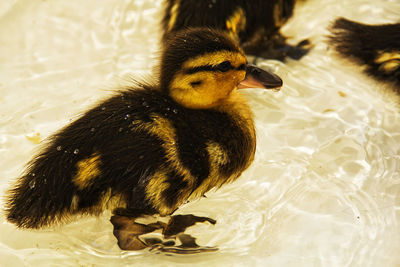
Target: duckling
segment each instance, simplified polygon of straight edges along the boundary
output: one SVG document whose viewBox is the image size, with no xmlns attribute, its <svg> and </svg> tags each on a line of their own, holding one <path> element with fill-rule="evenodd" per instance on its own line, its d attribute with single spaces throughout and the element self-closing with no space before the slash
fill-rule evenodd
<svg viewBox="0 0 400 267">
<path fill-rule="evenodd" d="M 180 31 L 168 38 L 162 52 L 158 79 L 151 83 L 137 83 L 132 87 L 120 90 L 113 96 L 90 109 L 77 119 L 50 137 L 39 154 L 31 160 L 24 173 L 8 192 L 5 210 L 8 221 L 22 228 L 40 228 L 64 221 L 69 217 L 80 214 L 96 215 L 106 209 L 111 209 L 115 215 L 134 217 L 155 214 L 166 216 L 171 214 L 186 201 L 201 197 L 211 189 L 236 180 L 251 163 L 255 154 L 256 138 L 251 111 L 245 100 L 235 89 L 254 86 L 268 88 L 280 87 L 282 83 L 279 77 L 253 66 L 247 66 L 246 57 L 235 41 L 223 32 L 205 28 L 196 28 Z"/>
<path fill-rule="evenodd" d="M 239 42 L 241 46 L 248 55 L 258 56 L 270 59 L 277 59 L 282 61 L 288 57 L 295 59 L 299 59 L 308 52 L 310 44 L 306 39 L 295 46 L 288 45 L 284 36 L 279 33 L 280 27 L 292 16 L 296 0 L 209 0 L 205 1 L 189 0 L 166 0 L 162 25 L 164 40 L 169 33 L 173 33 L 186 27 L 210 27 L 226 31 Z"/>
<path fill-rule="evenodd" d="M 379 80 L 388 82 L 394 84 L 398 93 L 400 93 L 400 23 L 380 25 L 367 25 L 348 20 L 344 18 L 338 18 L 333 24 L 330 30 L 332 35 L 329 38 L 329 42 L 342 56 L 350 58 L 359 64 L 365 66 L 364 71 L 369 75 Z"/>
</svg>

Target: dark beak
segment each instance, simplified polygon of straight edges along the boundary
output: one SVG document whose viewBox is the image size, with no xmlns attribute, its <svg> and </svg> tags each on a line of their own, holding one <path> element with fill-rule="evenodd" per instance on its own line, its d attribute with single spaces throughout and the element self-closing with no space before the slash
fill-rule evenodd
<svg viewBox="0 0 400 267">
<path fill-rule="evenodd" d="M 238 89 L 245 88 L 254 88 L 277 89 L 279 90 L 283 83 L 281 78 L 275 74 L 272 73 L 268 71 L 262 69 L 254 65 L 248 64 L 246 66 L 246 75 L 244 80 L 238 85 Z"/>
</svg>

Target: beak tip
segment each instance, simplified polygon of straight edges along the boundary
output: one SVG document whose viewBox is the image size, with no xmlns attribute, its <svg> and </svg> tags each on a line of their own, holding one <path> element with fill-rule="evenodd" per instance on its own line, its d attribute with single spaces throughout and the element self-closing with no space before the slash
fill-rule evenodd
<svg viewBox="0 0 400 267">
<path fill-rule="evenodd" d="M 272 82 L 270 81 L 269 83 L 265 84 L 266 88 L 271 89 L 275 89 L 280 90 L 283 85 L 283 81 L 282 80 L 279 76 L 275 75 L 274 80 L 275 78 L 274 82 Z"/>
<path fill-rule="evenodd" d="M 254 88 L 256 87 L 268 89 L 273 89 L 277 91 L 279 91 L 283 84 L 283 82 L 281 78 L 277 75 L 269 71 L 264 70 L 254 65 L 247 65 L 246 68 L 246 76 L 245 80 L 241 83 L 242 86 L 238 88 Z"/>
</svg>

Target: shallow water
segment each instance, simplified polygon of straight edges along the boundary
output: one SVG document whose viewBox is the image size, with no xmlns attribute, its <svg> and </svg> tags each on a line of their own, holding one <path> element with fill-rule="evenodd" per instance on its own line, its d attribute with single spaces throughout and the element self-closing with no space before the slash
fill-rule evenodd
<svg viewBox="0 0 400 267">
<path fill-rule="evenodd" d="M 0 214 L 0 266 L 119 266 L 123 265 L 164 266 L 168 265 L 231 266 L 398 266 L 400 262 L 400 212 L 400 120 L 398 100 L 386 87 L 362 75 L 360 68 L 337 58 L 324 42 L 328 23 L 338 15 L 368 23 L 386 23 L 398 21 L 400 16 L 400 2 L 396 0 L 338 0 L 310 0 L 297 8 L 295 17 L 282 29 L 286 35 L 293 36 L 293 44 L 307 37 L 316 45 L 311 53 L 298 62 L 261 61 L 260 65 L 272 68 L 284 79 L 284 86 L 280 92 L 249 90 L 243 92 L 249 100 L 256 118 L 258 144 L 255 162 L 238 181 L 181 208 L 178 213 L 191 213 L 216 219 L 217 225 L 200 224 L 188 229 L 201 245 L 218 246 L 218 252 L 182 256 L 158 254 L 147 251 L 121 252 L 113 235 L 108 212 L 98 218 L 90 217 L 80 218 L 67 225 L 41 231 L 21 231 L 5 221 L 4 214 Z M 160 16 L 161 1 L 128 0 L 122 1 L 93 0 L 45 1 L 1 0 L 0 6 L 0 196 L 23 170 L 24 165 L 39 147 L 37 143 L 76 117 L 84 110 L 112 93 L 113 89 L 129 81 L 130 77 L 142 77 L 149 74 L 157 59 L 158 20 Z"/>
</svg>

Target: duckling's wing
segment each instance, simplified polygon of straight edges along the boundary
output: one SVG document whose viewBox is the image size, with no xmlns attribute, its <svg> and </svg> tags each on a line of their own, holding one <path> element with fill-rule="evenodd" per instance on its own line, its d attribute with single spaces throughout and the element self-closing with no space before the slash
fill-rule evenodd
<svg viewBox="0 0 400 267">
<path fill-rule="evenodd" d="M 149 208 L 144 200 L 144 188 L 140 184 L 145 184 L 146 180 L 160 165 L 165 156 L 160 139 L 142 129 L 134 122 L 147 119 L 147 113 L 143 111 L 141 100 L 135 94 L 127 100 L 125 94 L 119 94 L 95 107 L 51 137 L 40 154 L 32 160 L 23 176 L 19 178 L 15 185 L 9 192 L 6 204 L 7 219 L 20 227 L 36 228 L 48 225 L 62 220 L 70 215 L 80 213 L 98 213 L 108 207 L 126 206 L 126 202 L 143 209 Z"/>
</svg>

